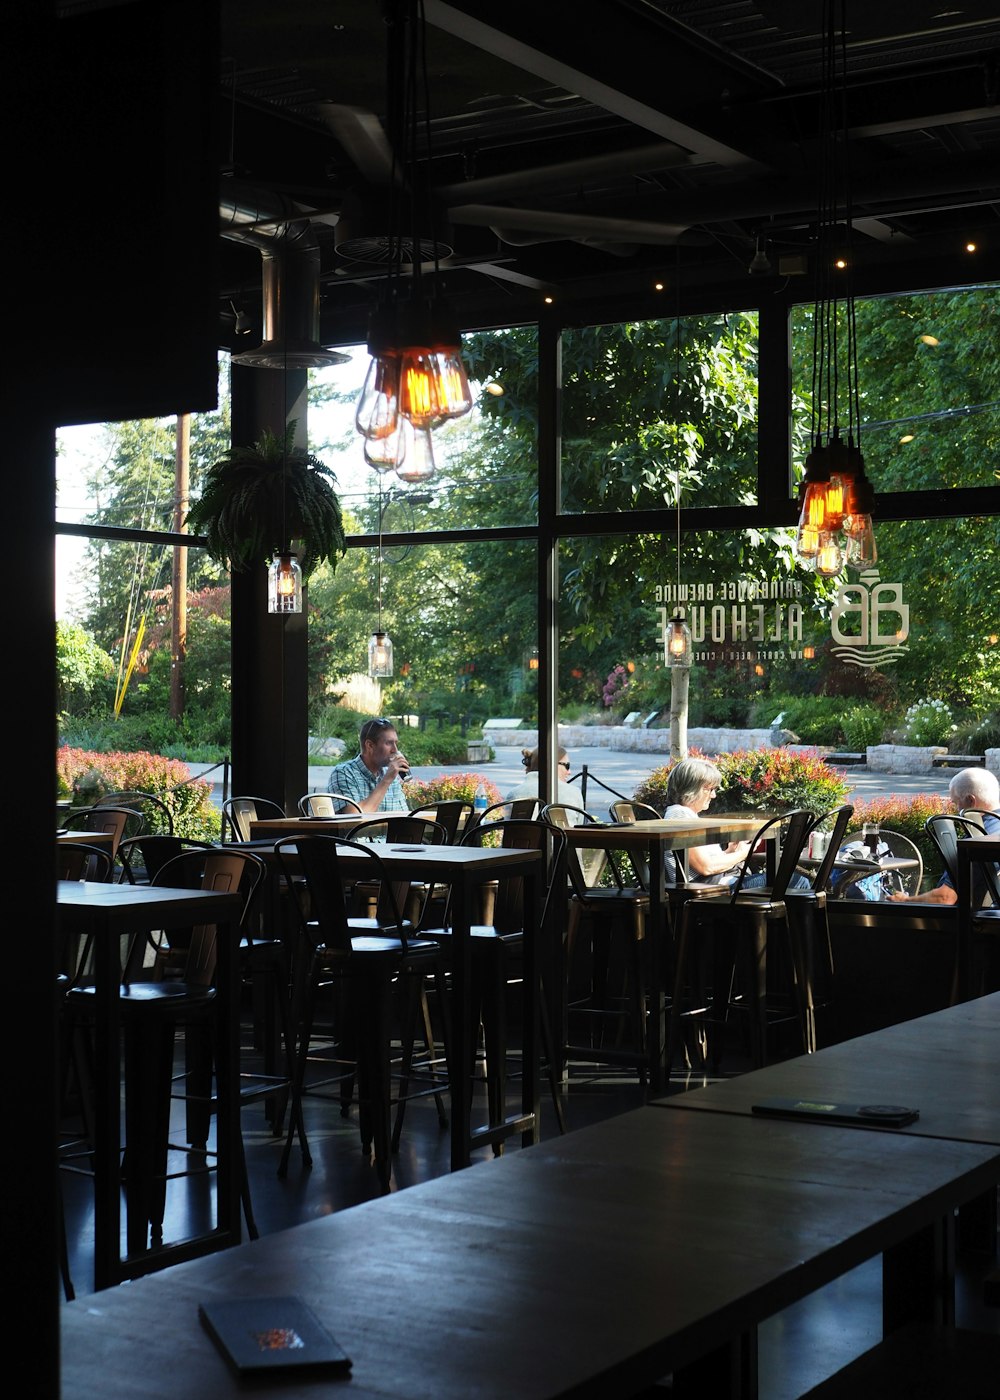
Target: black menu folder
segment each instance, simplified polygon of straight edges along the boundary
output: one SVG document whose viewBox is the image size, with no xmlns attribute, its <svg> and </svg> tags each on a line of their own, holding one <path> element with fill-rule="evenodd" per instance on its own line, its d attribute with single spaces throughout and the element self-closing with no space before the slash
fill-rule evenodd
<svg viewBox="0 0 1000 1400">
<path fill-rule="evenodd" d="M 880 1104 L 862 1105 L 833 1102 L 821 1099 L 799 1098 L 770 1098 L 751 1105 L 751 1113 L 764 1116 L 795 1118 L 829 1122 L 845 1125 L 876 1127 L 903 1127 L 919 1119 L 919 1110 L 900 1106 Z"/>
<path fill-rule="evenodd" d="M 236 1372 L 247 1377 L 300 1368 L 322 1368 L 334 1373 L 347 1373 L 352 1365 L 349 1357 L 299 1296 L 285 1296 L 237 1299 L 201 1304 L 198 1312 L 202 1322 Z"/>
</svg>

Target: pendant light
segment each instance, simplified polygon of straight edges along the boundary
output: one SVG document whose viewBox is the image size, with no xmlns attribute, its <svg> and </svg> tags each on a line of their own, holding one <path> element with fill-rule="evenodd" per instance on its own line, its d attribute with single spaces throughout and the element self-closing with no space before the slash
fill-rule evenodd
<svg viewBox="0 0 1000 1400">
<path fill-rule="evenodd" d="M 427 483 L 436 471 L 431 434 L 440 424 L 471 411 L 472 397 L 461 353 L 461 338 L 456 321 L 437 285 L 439 244 L 434 232 L 435 208 L 426 173 L 431 167 L 429 96 L 426 75 L 424 0 L 389 0 L 385 7 L 388 37 L 388 134 L 393 155 L 388 204 L 388 269 L 380 302 L 370 315 L 367 344 L 371 360 L 355 417 L 356 427 L 365 439 L 365 460 L 378 472 L 396 471 L 403 481 Z M 429 291 L 422 268 L 425 252 L 421 223 L 430 228 L 435 280 Z M 404 289 L 401 264 L 408 258 L 412 273 Z M 417 115 L 421 101 L 424 109 L 423 140 Z"/>
<path fill-rule="evenodd" d="M 816 295 L 813 324 L 811 446 L 799 492 L 800 510 L 794 551 L 801 566 L 829 579 L 840 575 L 846 565 L 861 569 L 875 564 L 877 555 L 872 519 L 874 496 L 861 451 L 856 319 L 852 280 L 852 208 L 849 173 L 849 136 L 846 117 L 846 47 L 845 0 L 824 0 L 819 169 L 820 187 L 816 245 Z M 841 433 L 842 413 L 847 432 L 846 442 Z"/>
<path fill-rule="evenodd" d="M 379 494 L 378 543 L 377 567 L 378 571 L 377 595 L 378 609 L 378 620 L 376 629 L 369 638 L 368 647 L 368 676 L 374 679 L 392 677 L 394 672 L 393 659 L 393 645 L 391 639 L 382 628 L 382 567 L 383 561 L 382 538 L 382 523 L 383 517 L 381 484 Z"/>
<path fill-rule="evenodd" d="M 281 547 L 274 553 L 268 572 L 268 613 L 281 615 L 302 614 L 302 572 L 295 553 L 291 550 L 288 535 L 286 501 L 287 477 L 287 350 L 283 371 L 283 405 L 286 430 L 283 436 L 281 471 Z"/>
</svg>

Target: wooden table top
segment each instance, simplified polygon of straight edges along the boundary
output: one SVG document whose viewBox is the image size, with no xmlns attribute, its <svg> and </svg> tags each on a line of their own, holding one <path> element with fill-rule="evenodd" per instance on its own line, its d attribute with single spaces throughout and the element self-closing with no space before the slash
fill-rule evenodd
<svg viewBox="0 0 1000 1400">
<path fill-rule="evenodd" d="M 1000 1056 L 1000 993 L 995 993 L 819 1050 L 815 1053 L 761 1068 L 717 1084 L 655 1100 L 655 1106 L 748 1115 L 754 1103 L 769 1097 L 807 1098 L 826 1102 L 864 1104 L 898 1104 L 919 1109 L 919 1119 L 905 1127 L 881 1132 L 1000 1145 L 1000 1096 L 996 1091 L 996 1074 Z"/>
<path fill-rule="evenodd" d="M 675 849 L 686 849 L 703 844 L 721 844 L 750 837 L 758 831 L 765 821 L 763 816 L 721 815 L 694 819 L 676 818 L 619 823 L 586 823 L 566 829 L 567 842 L 582 847 L 602 847 L 612 845 L 616 848 L 649 847 L 651 842 Z"/>
<path fill-rule="evenodd" d="M 788 1123 L 643 1108 L 567 1136 L 170 1270 L 136 1285 L 63 1305 L 62 1371 L 64 1395 L 128 1394 L 134 1400 L 231 1400 L 245 1393 L 199 1325 L 196 1309 L 204 1301 L 297 1292 L 354 1359 L 351 1396 L 434 1400 L 627 1394 L 688 1363 L 862 1261 L 895 1244 L 997 1179 L 997 1153 L 991 1148 Z M 290 1379 L 279 1388 L 285 1400 L 333 1394 L 329 1379 Z"/>
</svg>

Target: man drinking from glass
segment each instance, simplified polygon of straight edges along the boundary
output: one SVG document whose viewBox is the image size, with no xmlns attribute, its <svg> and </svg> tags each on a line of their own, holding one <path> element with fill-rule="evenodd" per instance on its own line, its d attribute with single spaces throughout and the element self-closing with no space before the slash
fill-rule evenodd
<svg viewBox="0 0 1000 1400">
<path fill-rule="evenodd" d="M 409 762 L 399 750 L 396 727 L 389 719 L 369 719 L 362 725 L 359 735 L 359 754 L 351 760 L 336 765 L 331 769 L 328 785 L 328 792 L 353 800 L 366 815 L 387 812 L 405 812 L 409 810 L 401 780 L 409 775 Z"/>
</svg>

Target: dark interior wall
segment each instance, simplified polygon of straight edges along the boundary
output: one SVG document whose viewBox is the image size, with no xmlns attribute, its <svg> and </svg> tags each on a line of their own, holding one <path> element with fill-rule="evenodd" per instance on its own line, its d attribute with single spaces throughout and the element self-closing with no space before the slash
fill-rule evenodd
<svg viewBox="0 0 1000 1400">
<path fill-rule="evenodd" d="M 19 1395 L 49 1400 L 59 1395 L 59 1197 L 56 1159 L 55 908 L 53 881 L 55 690 L 54 584 L 55 428 L 63 423 L 112 420 L 212 408 L 216 399 L 217 153 L 213 126 L 218 66 L 218 8 L 214 0 L 150 0 L 76 12 L 31 0 L 11 0 L 4 12 L 8 60 L 2 97 L 8 218 L 3 228 L 6 259 L 3 481 L 8 511 L 7 679 L 0 702 L 10 781 L 17 789 L 17 882 L 8 899 L 7 969 L 19 1003 L 3 1020 L 1 1049 L 8 1068 L 8 1121 L 16 1124 L 22 1150 L 5 1156 L 2 1187 L 4 1255 L 13 1268 L 4 1317 L 14 1336 L 31 1339 L 30 1354 L 17 1379 Z"/>
</svg>

